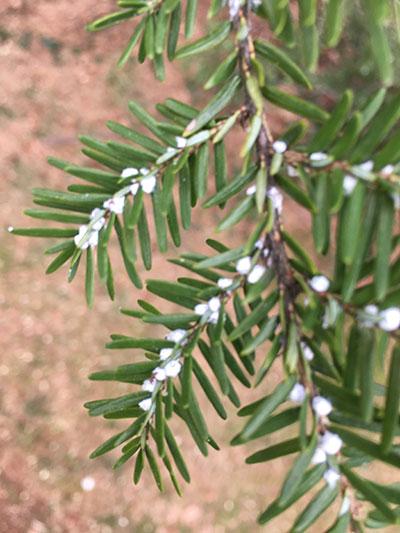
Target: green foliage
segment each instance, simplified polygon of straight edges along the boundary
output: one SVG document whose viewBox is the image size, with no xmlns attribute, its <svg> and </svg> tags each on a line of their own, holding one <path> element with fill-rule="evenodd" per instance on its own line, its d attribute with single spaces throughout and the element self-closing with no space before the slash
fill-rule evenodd
<svg viewBox="0 0 400 533">
<path fill-rule="evenodd" d="M 144 467 L 149 466 L 158 488 L 163 491 L 162 462 L 178 494 L 182 494 L 173 468 L 188 482 L 191 478 L 168 422 L 174 415 L 182 420 L 203 456 L 208 456 L 209 447 L 219 449 L 209 431 L 197 397 L 200 388 L 221 419 L 226 419 L 225 396 L 239 409 L 241 387 L 261 386 L 256 400 L 237 413 L 248 420 L 230 444 L 236 446 L 260 438 L 260 449 L 247 458 L 247 464 L 263 463 L 279 457 L 296 454 L 278 497 L 259 517 L 260 525 L 270 521 L 317 487 L 290 531 L 304 532 L 340 497 L 343 506 L 330 532 L 362 530 L 349 499 L 367 500 L 369 513 L 363 525 L 377 528 L 400 523 L 399 488 L 368 481 L 355 468 L 375 460 L 399 469 L 400 279 L 398 211 L 400 195 L 399 133 L 400 95 L 397 90 L 370 92 L 364 103 L 348 88 L 329 111 L 318 103 L 318 76 L 311 77 L 327 47 L 337 47 L 346 36 L 348 17 L 358 14 L 365 22 L 365 38 L 376 62 L 381 84 L 390 87 L 394 79 L 389 24 L 393 6 L 388 0 L 359 2 L 299 0 L 298 22 L 289 2 L 275 0 L 231 2 L 229 22 L 223 0 L 211 0 L 208 19 L 218 18 L 204 37 L 176 48 L 181 24 L 188 39 L 197 25 L 197 0 L 188 0 L 184 18 L 181 0 L 118 1 L 119 10 L 88 25 L 92 32 L 134 19 L 139 21 L 119 62 L 122 67 L 138 43 L 138 61 L 152 60 L 158 79 L 164 79 L 164 55 L 170 60 L 198 56 L 232 39 L 235 47 L 209 76 L 204 89 L 218 88 L 201 110 L 170 97 L 155 106 L 167 121 L 161 122 L 134 101 L 128 107 L 147 134 L 111 121 L 106 125 L 122 139 L 105 142 L 81 135 L 84 154 L 107 169 L 80 167 L 52 157 L 48 163 L 82 181 L 68 185 L 68 192 L 45 189 L 32 189 L 38 208 L 25 211 L 30 217 L 69 225 L 65 228 L 10 229 L 15 235 L 67 239 L 45 251 L 56 255 L 46 272 L 52 273 L 70 260 L 68 278 L 71 282 L 79 269 L 81 256 L 86 255 L 86 297 L 89 308 L 94 304 L 96 262 L 99 278 L 114 298 L 113 273 L 107 247 L 116 234 L 126 273 L 136 288 L 143 287 L 137 268 L 140 255 L 145 270 L 151 270 L 154 242 L 164 254 L 170 241 L 180 246 L 180 231 L 191 227 L 191 211 L 201 200 L 203 209 L 228 207 L 216 228 L 219 233 L 244 221 L 255 226 L 242 246 L 233 249 L 214 239 L 207 239 L 211 254 L 185 253 L 170 261 L 190 272 L 176 280 L 147 280 L 146 290 L 178 307 L 167 315 L 141 299 L 138 308 L 120 311 L 147 324 L 163 325 L 168 331 L 164 339 L 111 336 L 108 349 L 140 349 L 148 360 L 92 374 L 89 379 L 130 383 L 134 392 L 121 397 L 87 402 L 90 417 L 131 419 L 127 428 L 99 446 L 92 454 L 93 459 L 124 444 L 116 469 L 135 455 L 133 482 L 138 484 Z M 307 246 L 282 227 L 287 196 L 310 218 L 313 247 Z M 227 145 L 238 125 L 249 127 L 240 153 L 244 163 L 234 178 L 227 175 Z M 302 117 L 274 140 L 268 125 L 268 112 L 272 105 Z M 253 38 L 251 18 L 266 19 L 279 44 Z M 295 84 L 291 91 L 278 88 L 269 73 L 274 68 Z M 274 385 L 262 383 L 273 365 L 280 368 L 281 380 Z M 332 265 L 325 276 L 318 269 L 319 255 L 327 255 Z M 209 194 L 209 159 L 214 161 L 215 194 Z M 265 446 L 265 436 L 275 434 L 275 443 Z M 299 66 L 296 50 L 302 50 L 304 69 Z M 311 78 L 317 89 L 311 95 Z"/>
</svg>

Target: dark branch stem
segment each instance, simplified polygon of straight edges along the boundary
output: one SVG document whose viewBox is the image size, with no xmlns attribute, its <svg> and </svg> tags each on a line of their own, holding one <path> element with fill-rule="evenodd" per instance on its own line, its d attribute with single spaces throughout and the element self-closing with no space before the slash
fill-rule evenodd
<svg viewBox="0 0 400 533">
<path fill-rule="evenodd" d="M 282 226 L 279 212 L 275 208 L 273 229 L 265 236 L 264 250 L 269 250 L 268 257 L 271 261 L 278 280 L 278 285 L 284 300 L 284 310 L 286 325 L 294 318 L 294 308 L 295 300 L 300 291 L 300 286 L 295 278 L 287 255 L 282 236 Z M 235 18 L 235 31 L 244 22 L 248 29 L 248 36 L 243 40 L 237 41 L 240 71 L 245 89 L 245 104 L 247 111 L 247 122 L 258 113 L 254 103 L 246 87 L 246 81 L 253 70 L 251 60 L 254 55 L 254 49 L 248 13 L 248 7 L 246 3 Z M 266 114 L 262 110 L 262 124 L 255 144 L 258 158 L 260 165 L 264 165 L 267 171 L 267 194 L 275 184 L 274 178 L 270 172 L 271 161 L 273 152 L 272 145 L 273 139 L 268 124 Z M 268 205 L 266 200 L 265 204 L 266 210 Z M 268 260 L 262 255 L 265 262 Z"/>
</svg>

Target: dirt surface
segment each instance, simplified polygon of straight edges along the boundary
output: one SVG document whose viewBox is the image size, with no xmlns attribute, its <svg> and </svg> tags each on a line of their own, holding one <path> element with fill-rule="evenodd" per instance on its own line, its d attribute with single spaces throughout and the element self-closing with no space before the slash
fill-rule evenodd
<svg viewBox="0 0 400 533">
<path fill-rule="evenodd" d="M 134 307 L 136 298 L 144 296 L 133 289 L 124 275 L 116 280 L 116 302 L 110 302 L 102 288 L 98 287 L 94 309 L 88 311 L 83 296 L 83 273 L 68 287 L 65 268 L 48 277 L 43 273 L 50 260 L 42 255 L 46 242 L 8 235 L 7 226 L 35 226 L 21 212 L 31 206 L 30 187 L 57 187 L 64 190 L 69 182 L 67 176 L 47 165 L 45 159 L 48 155 L 87 164 L 80 152 L 77 132 L 109 139 L 105 123 L 108 119 L 134 125 L 127 109 L 128 99 L 134 99 L 150 108 L 167 95 L 198 105 L 202 94 L 191 86 L 192 75 L 202 76 L 201 66 L 173 64 L 168 67 L 166 84 L 162 85 L 154 80 L 151 65 L 139 66 L 133 59 L 122 72 L 114 66 L 133 29 L 128 23 L 95 35 L 84 32 L 84 25 L 111 10 L 115 4 L 112 0 L 50 1 L 6 0 L 0 7 L 0 183 L 1 191 L 0 306 L 1 386 L 0 397 L 0 531 L 11 533 L 103 533 L 127 531 L 137 533 L 212 533 L 262 531 L 255 523 L 257 515 L 277 493 L 284 468 L 291 461 L 275 462 L 257 467 L 245 466 L 244 459 L 251 451 L 267 445 L 268 440 L 245 448 L 230 448 L 227 443 L 242 425 L 231 408 L 228 423 L 219 423 L 205 401 L 204 409 L 214 436 L 223 448 L 206 459 L 201 456 L 179 422 L 175 424 L 192 476 L 192 485 L 185 486 L 183 500 L 177 497 L 165 476 L 165 494 L 158 492 L 147 471 L 138 487 L 132 484 L 132 463 L 113 473 L 111 466 L 118 457 L 118 451 L 91 462 L 88 456 L 101 442 L 123 427 L 123 423 L 90 419 L 82 405 L 86 401 L 131 391 L 128 386 L 96 383 L 87 380 L 88 373 L 142 358 L 140 353 L 108 352 L 103 348 L 111 332 L 143 336 L 155 333 L 117 312 L 119 306 Z M 204 229 L 213 226 L 217 215 L 213 213 L 195 220 L 192 231 L 184 238 L 185 250 L 204 250 Z M 284 532 L 296 512 L 292 510 L 267 531 Z M 165 259 L 157 256 L 151 278 L 165 276 Z M 297 229 L 304 235 L 308 230 L 308 219 L 302 212 L 295 214 Z M 260 396 L 262 391 L 246 392 L 237 387 L 245 403 Z M 80 483 L 89 476 L 94 482 L 93 491 L 84 491 Z M 173 280 L 181 272 L 169 264 L 167 278 Z M 286 117 L 272 117 L 273 128 L 280 126 Z M 243 228 L 243 233 L 227 236 L 238 243 L 248 230 Z M 272 372 L 264 391 L 278 378 L 277 370 Z"/>
</svg>

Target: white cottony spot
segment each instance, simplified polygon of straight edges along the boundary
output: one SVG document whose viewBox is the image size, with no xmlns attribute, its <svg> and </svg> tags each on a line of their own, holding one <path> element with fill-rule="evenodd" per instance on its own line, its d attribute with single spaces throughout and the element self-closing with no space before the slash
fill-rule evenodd
<svg viewBox="0 0 400 533">
<path fill-rule="evenodd" d="M 148 194 L 151 194 L 154 190 L 157 184 L 157 180 L 156 180 L 155 176 L 150 176 L 146 178 L 145 178 L 140 181 L 140 184 L 144 192 Z"/>
<path fill-rule="evenodd" d="M 139 172 L 137 168 L 129 167 L 127 168 L 126 168 L 122 171 L 121 176 L 122 178 L 126 178 L 138 175 Z"/>
<path fill-rule="evenodd" d="M 267 269 L 263 266 L 261 265 L 256 265 L 251 271 L 248 275 L 247 278 L 248 283 L 253 284 L 257 283 L 262 277 Z"/>
<path fill-rule="evenodd" d="M 250 271 L 251 267 L 251 257 L 249 256 L 245 256 L 238 260 L 236 264 L 236 270 L 239 274 L 244 275 L 248 273 Z"/>
<path fill-rule="evenodd" d="M 309 159 L 312 161 L 319 162 L 317 161 L 322 161 L 328 158 L 328 156 L 326 153 L 322 152 L 315 152 L 311 154 L 310 153 Z"/>
<path fill-rule="evenodd" d="M 379 309 L 376 305 L 370 304 L 371 305 L 367 305 L 364 309 L 364 311 L 368 314 L 372 316 L 374 316 L 378 315 L 379 311 Z"/>
<path fill-rule="evenodd" d="M 165 369 L 160 367 L 156 367 L 153 371 L 153 374 L 157 381 L 164 381 L 166 378 L 166 374 Z"/>
<path fill-rule="evenodd" d="M 213 324 L 216 324 L 218 322 L 219 318 L 219 312 L 217 311 L 213 312 L 212 313 L 208 321 L 209 322 Z"/>
<path fill-rule="evenodd" d="M 299 174 L 297 168 L 291 165 L 288 165 L 287 170 L 287 175 L 290 177 L 297 177 Z"/>
<path fill-rule="evenodd" d="M 348 512 L 349 512 L 351 504 L 351 501 L 349 496 L 345 496 L 345 498 L 344 498 L 339 512 L 339 516 L 342 516 Z"/>
<path fill-rule="evenodd" d="M 80 245 L 80 243 L 86 232 L 88 227 L 87 225 L 81 225 L 78 231 L 78 234 L 74 236 L 74 241 L 75 245 L 80 247 L 80 248 L 84 249 L 88 248 L 89 245 L 88 242 L 83 243 L 85 244 Z"/>
<path fill-rule="evenodd" d="M 321 447 L 317 447 L 311 461 L 313 465 L 325 463 L 327 459 L 327 456 L 325 452 Z"/>
<path fill-rule="evenodd" d="M 400 210 L 400 193 L 393 193 L 392 192 L 391 197 L 393 201 L 395 210 Z"/>
<path fill-rule="evenodd" d="M 186 147 L 187 141 L 187 139 L 183 137 L 179 136 L 177 136 L 176 139 L 177 147 L 181 149 Z"/>
<path fill-rule="evenodd" d="M 147 398 L 139 402 L 139 407 L 144 411 L 148 411 L 150 408 L 152 404 L 152 402 L 151 398 Z"/>
<path fill-rule="evenodd" d="M 393 172 L 394 170 L 394 166 L 390 164 L 387 164 L 381 171 L 381 173 L 386 177 L 390 176 Z"/>
<path fill-rule="evenodd" d="M 209 309 L 213 312 L 218 312 L 221 306 L 221 302 L 219 298 L 218 297 L 214 297 L 209 300 L 208 305 Z"/>
<path fill-rule="evenodd" d="M 140 185 L 136 180 L 132 180 L 132 185 L 131 185 L 129 190 L 132 195 L 136 195 L 139 189 Z"/>
<path fill-rule="evenodd" d="M 140 167 L 140 174 L 145 175 L 147 175 L 149 173 L 149 169 L 145 168 L 146 167 L 142 167 L 141 169 Z"/>
<path fill-rule="evenodd" d="M 233 20 L 238 15 L 241 3 L 241 0 L 229 0 L 229 11 L 230 19 Z"/>
<path fill-rule="evenodd" d="M 301 348 L 302 348 L 305 359 L 309 361 L 313 360 L 314 356 L 314 352 L 312 350 L 305 342 L 301 342 Z"/>
<path fill-rule="evenodd" d="M 327 416 L 332 410 L 332 406 L 331 402 L 327 399 L 321 396 L 317 396 L 313 398 L 312 403 L 312 407 L 315 412 L 321 417 Z"/>
<path fill-rule="evenodd" d="M 256 192 L 256 185 L 252 185 L 246 189 L 246 194 L 247 196 L 251 196 L 255 194 Z"/>
<path fill-rule="evenodd" d="M 197 304 L 194 309 L 195 314 L 199 315 L 200 316 L 204 315 L 208 310 L 208 305 L 204 303 L 200 303 L 202 304 Z"/>
<path fill-rule="evenodd" d="M 310 281 L 310 285 L 313 290 L 317 292 L 326 292 L 329 288 L 330 283 L 328 279 L 328 278 L 322 275 L 318 275 L 313 277 Z"/>
<path fill-rule="evenodd" d="M 284 153 L 287 149 L 287 143 L 281 140 L 278 140 L 273 143 L 273 148 L 276 153 Z"/>
<path fill-rule="evenodd" d="M 221 289 L 226 289 L 230 287 L 233 283 L 233 280 L 229 278 L 219 278 L 217 282 L 218 287 Z"/>
<path fill-rule="evenodd" d="M 289 397 L 291 401 L 301 404 L 304 400 L 306 396 L 306 390 L 304 386 L 300 383 L 296 383 L 290 393 Z"/>
<path fill-rule="evenodd" d="M 92 231 L 87 242 L 89 246 L 93 247 L 96 246 L 97 246 L 98 242 L 99 235 L 98 231 Z"/>
<path fill-rule="evenodd" d="M 88 492 L 92 491 L 95 487 L 96 484 L 94 479 L 92 477 L 88 476 L 87 476 L 83 478 L 80 483 L 82 490 Z"/>
<path fill-rule="evenodd" d="M 282 195 L 276 187 L 272 187 L 268 190 L 267 195 L 270 199 L 272 202 L 274 209 L 276 209 L 279 214 L 282 212 L 283 197 Z"/>
<path fill-rule="evenodd" d="M 360 169 L 367 172 L 371 172 L 373 169 L 374 164 L 373 161 L 369 160 L 359 165 L 359 167 Z"/>
<path fill-rule="evenodd" d="M 187 331 L 182 329 L 176 329 L 167 334 L 165 338 L 174 342 L 174 343 L 178 343 L 179 342 L 184 338 L 187 333 Z"/>
<path fill-rule="evenodd" d="M 324 476 L 323 476 L 328 485 L 332 488 L 336 486 L 340 478 L 340 474 L 335 470 L 331 468 L 330 468 L 325 471 Z"/>
<path fill-rule="evenodd" d="M 320 437 L 320 442 L 319 447 L 328 455 L 336 455 L 340 450 L 342 446 L 343 442 L 341 438 L 337 434 L 327 431 Z"/>
<path fill-rule="evenodd" d="M 103 227 L 105 223 L 105 219 L 106 218 L 102 217 L 93 224 L 92 229 L 95 231 L 100 231 Z M 92 220 L 102 212 L 103 211 L 99 208 L 95 208 L 91 213 L 90 218 Z"/>
<path fill-rule="evenodd" d="M 381 311 L 380 315 L 379 324 L 380 328 L 386 331 L 393 331 L 397 330 L 400 326 L 400 308 L 396 307 L 391 307 Z"/>
<path fill-rule="evenodd" d="M 257 249 L 261 249 L 259 250 L 263 249 L 264 245 L 264 239 L 260 239 L 255 242 L 254 247 Z"/>
<path fill-rule="evenodd" d="M 171 348 L 164 348 L 160 350 L 159 357 L 161 360 L 165 360 L 172 355 L 173 351 L 173 349 Z"/>
<path fill-rule="evenodd" d="M 180 373 L 182 366 L 180 362 L 175 360 L 170 362 L 165 366 L 165 373 L 167 377 L 175 377 Z"/>
<path fill-rule="evenodd" d="M 115 197 L 111 198 L 103 203 L 103 207 L 114 213 L 119 214 L 121 214 L 123 211 L 125 203 L 125 197 L 123 196 L 121 197 Z"/>
<path fill-rule="evenodd" d="M 82 225 L 80 227 L 77 235 L 75 235 L 74 240 L 75 245 L 81 248 L 82 249 L 87 249 L 89 246 L 93 247 L 97 245 L 98 243 L 98 232 L 96 231 L 92 231 L 89 236 L 87 240 L 83 243 L 81 244 L 82 239 L 83 239 L 86 234 L 88 227 L 87 225 Z"/>
<path fill-rule="evenodd" d="M 152 393 L 154 390 L 156 384 L 155 384 L 154 380 L 148 380 L 148 379 L 144 381 L 142 385 L 142 390 L 148 392 Z"/>
<path fill-rule="evenodd" d="M 343 184 L 343 188 L 345 196 L 349 196 L 353 191 L 356 186 L 357 182 L 356 178 L 353 177 L 347 174 L 344 178 Z"/>
<path fill-rule="evenodd" d="M 371 305 L 367 305 L 364 309 L 365 316 L 359 316 L 358 319 L 359 324 L 361 327 L 370 328 L 374 327 L 375 323 L 379 320 L 379 309 L 376 305 L 370 304 Z"/>
<path fill-rule="evenodd" d="M 9 227 L 8 225 L 8 231 L 11 232 L 14 230 L 14 227 L 10 225 Z"/>
</svg>

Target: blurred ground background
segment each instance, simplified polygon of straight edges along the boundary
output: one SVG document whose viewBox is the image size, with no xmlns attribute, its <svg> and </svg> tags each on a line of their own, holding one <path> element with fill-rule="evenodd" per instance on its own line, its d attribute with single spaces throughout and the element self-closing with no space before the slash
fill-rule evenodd
<svg viewBox="0 0 400 533">
<path fill-rule="evenodd" d="M 123 423 L 89 418 L 82 405 L 86 401 L 129 391 L 128 386 L 88 382 L 88 373 L 142 358 L 140 353 L 117 352 L 107 353 L 104 347 L 110 333 L 122 333 L 140 336 L 153 335 L 138 323 L 117 313 L 118 306 L 134 307 L 136 299 L 143 296 L 130 285 L 124 274 L 116 280 L 116 301 L 111 303 L 103 290 L 98 286 L 94 308 L 89 312 L 83 298 L 83 273 L 68 287 L 65 268 L 46 278 L 44 271 L 51 259 L 42 255 L 47 244 L 40 240 L 12 237 L 6 227 L 35 225 L 21 213 L 24 208 L 33 207 L 29 191 L 33 186 L 66 189 L 69 177 L 45 164 L 47 154 L 87 165 L 80 151 L 77 132 L 107 139 L 110 135 L 104 124 L 108 119 L 134 125 L 127 108 L 128 99 L 135 99 L 150 109 L 168 94 L 194 105 L 201 105 L 201 82 L 205 81 L 209 65 L 176 63 L 168 66 L 166 84 L 156 83 L 150 65 L 138 66 L 136 60 L 131 60 L 122 72 L 115 69 L 116 62 L 132 31 L 128 23 L 95 35 L 84 32 L 84 25 L 114 8 L 114 0 L 49 1 L 6 0 L 0 8 L 0 227 L 2 244 L 0 250 L 0 380 L 0 532 L 21 533 L 106 533 L 127 531 L 136 533 L 212 533 L 262 531 L 255 523 L 257 513 L 265 508 L 278 491 L 284 470 L 291 460 L 247 467 L 243 461 L 250 452 L 266 445 L 266 441 L 244 448 L 229 448 L 228 443 L 242 425 L 231 408 L 228 423 L 219 422 L 205 401 L 205 409 L 213 435 L 221 445 L 222 452 L 211 451 L 208 459 L 201 457 L 182 425 L 175 425 L 193 478 L 191 485 L 184 487 L 184 499 L 178 499 L 165 477 L 166 492 L 160 495 L 147 471 L 138 487 L 133 486 L 131 462 L 116 472 L 110 470 L 119 452 L 90 462 L 88 457 L 92 450 L 122 427 Z M 185 236 L 183 246 L 188 251 L 204 250 L 204 229 L 214 226 L 218 214 L 213 212 L 195 217 L 192 231 Z M 302 210 L 291 215 L 297 230 L 305 239 L 308 231 L 308 218 Z M 277 533 L 286 531 L 296 512 L 291 510 L 278 522 L 265 529 Z M 164 258 L 156 257 L 151 277 L 161 278 L 166 274 Z M 95 482 L 93 490 L 84 492 L 80 483 L 87 476 Z M 271 116 L 272 129 L 280 130 L 286 117 Z M 180 272 L 170 264 L 166 276 L 172 281 Z M 243 404 L 262 393 L 243 392 Z M 243 234 L 229 235 L 232 245 L 247 233 L 248 228 L 243 228 Z M 313 529 L 316 533 L 327 528 L 325 523 Z M 176 256 L 178 251 L 171 249 L 168 255 Z M 272 372 L 269 383 L 278 375 Z"/>
</svg>

